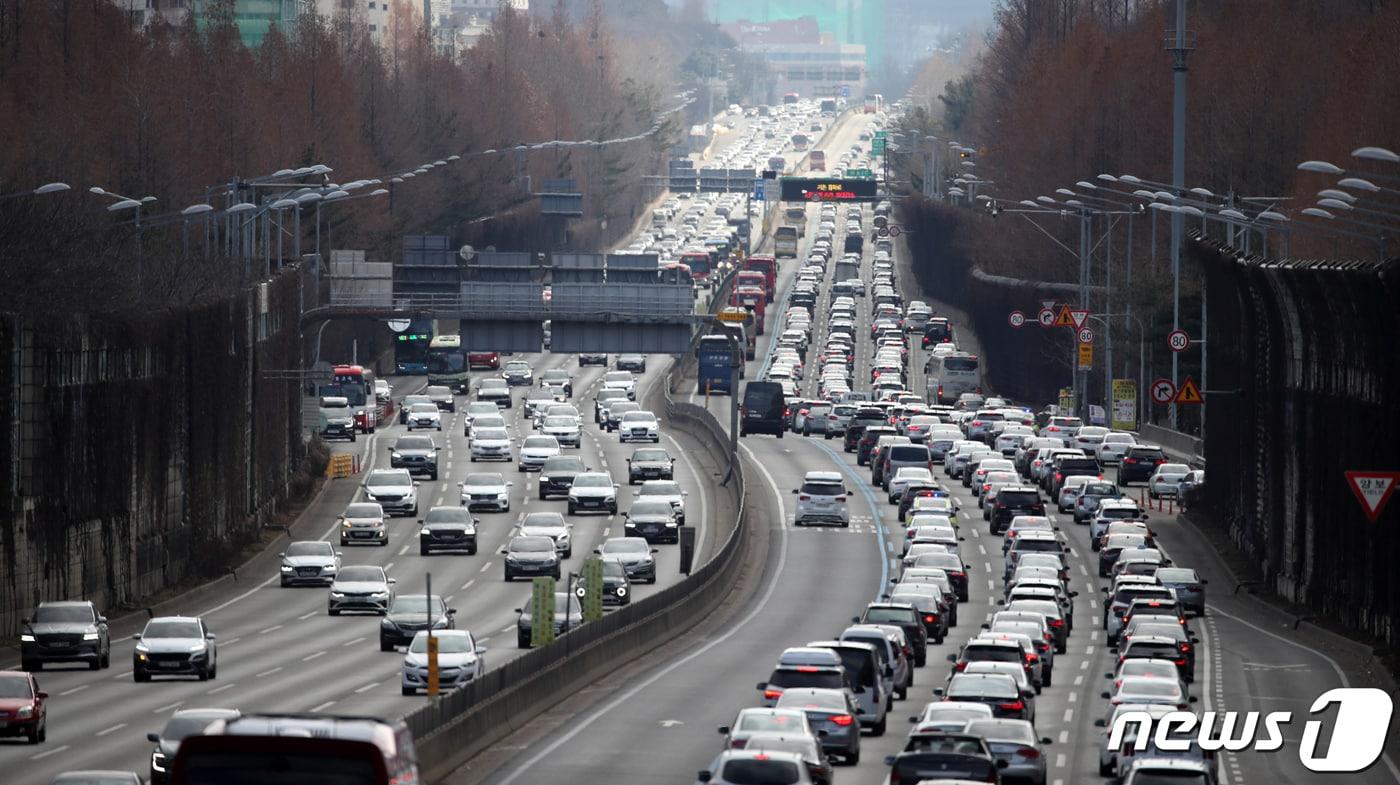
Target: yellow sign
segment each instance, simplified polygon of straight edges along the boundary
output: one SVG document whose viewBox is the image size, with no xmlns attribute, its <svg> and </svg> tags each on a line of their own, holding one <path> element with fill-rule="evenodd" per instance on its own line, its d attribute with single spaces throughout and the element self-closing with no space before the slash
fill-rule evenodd
<svg viewBox="0 0 1400 785">
<path fill-rule="evenodd" d="M 1075 409 L 1075 394 L 1071 389 L 1065 388 L 1060 388 L 1058 396 L 1058 408 L 1060 414 L 1065 414 L 1072 413 Z"/>
<path fill-rule="evenodd" d="M 1068 305 L 1062 305 L 1053 323 L 1054 327 L 1076 327 L 1075 322 Z"/>
<path fill-rule="evenodd" d="M 1088 370 L 1092 368 L 1093 362 L 1093 344 L 1081 342 L 1078 345 L 1078 361 L 1077 366 L 1079 370 Z"/>
<path fill-rule="evenodd" d="M 1135 379 L 1113 379 L 1112 384 L 1112 427 L 1117 430 L 1136 430 L 1137 387 Z"/>
<path fill-rule="evenodd" d="M 745 322 L 749 321 L 751 317 L 747 309 L 730 307 L 721 310 L 718 314 L 718 320 L 726 322 Z"/>
<path fill-rule="evenodd" d="M 1203 396 L 1199 387 L 1192 377 L 1188 376 L 1181 385 L 1176 395 L 1173 399 L 1173 403 L 1182 404 L 1199 404 L 1203 403 Z"/>
</svg>

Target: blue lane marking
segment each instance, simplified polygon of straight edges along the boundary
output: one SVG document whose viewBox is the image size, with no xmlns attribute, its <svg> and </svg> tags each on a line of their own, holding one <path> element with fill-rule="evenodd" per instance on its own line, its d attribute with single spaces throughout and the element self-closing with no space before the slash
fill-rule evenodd
<svg viewBox="0 0 1400 785">
<path fill-rule="evenodd" d="M 812 444 L 826 452 L 842 471 L 853 479 L 865 498 L 874 518 L 881 569 L 880 583 L 873 601 L 878 603 L 884 594 L 888 594 L 890 574 L 889 566 L 890 554 L 887 548 L 882 518 L 878 501 L 868 483 L 863 481 L 850 464 L 845 461 L 843 455 L 836 452 L 822 440 L 807 440 Z"/>
</svg>

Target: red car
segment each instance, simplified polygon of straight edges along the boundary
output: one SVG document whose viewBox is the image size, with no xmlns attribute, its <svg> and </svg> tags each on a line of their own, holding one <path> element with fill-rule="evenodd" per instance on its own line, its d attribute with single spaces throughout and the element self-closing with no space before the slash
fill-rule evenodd
<svg viewBox="0 0 1400 785">
<path fill-rule="evenodd" d="M 500 367 L 500 357 L 498 352 L 491 351 L 491 352 L 482 351 L 480 352 L 469 352 L 468 357 L 468 365 L 470 369 L 487 369 L 498 370 Z"/>
<path fill-rule="evenodd" d="M 46 740 L 46 712 L 45 701 L 49 695 L 39 689 L 37 682 L 31 674 L 19 671 L 0 671 L 0 736 L 24 736 L 32 745 Z"/>
</svg>

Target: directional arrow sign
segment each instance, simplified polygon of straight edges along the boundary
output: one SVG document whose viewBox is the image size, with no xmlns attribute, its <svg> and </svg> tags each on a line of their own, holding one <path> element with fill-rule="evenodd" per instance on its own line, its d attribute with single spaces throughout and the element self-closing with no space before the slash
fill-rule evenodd
<svg viewBox="0 0 1400 785">
<path fill-rule="evenodd" d="M 1400 482 L 1400 471 L 1345 471 L 1346 479 L 1363 507 L 1363 511 L 1371 522 L 1375 522 L 1378 518 L 1395 488 Z"/>
<path fill-rule="evenodd" d="M 1055 312 L 1049 308 L 1043 308 L 1038 314 L 1038 321 L 1042 327 L 1053 327 L 1055 320 Z"/>
<path fill-rule="evenodd" d="M 1082 328 L 1088 315 L 1088 310 L 1073 310 L 1069 312 L 1076 328 Z"/>
<path fill-rule="evenodd" d="M 1163 378 L 1159 378 L 1152 383 L 1150 390 L 1151 396 L 1154 402 L 1161 404 L 1168 404 L 1175 398 L 1177 391 L 1176 385 L 1169 379 Z"/>
<path fill-rule="evenodd" d="M 1062 305 L 1054 321 L 1053 326 L 1058 327 L 1071 327 L 1075 326 L 1075 322 L 1068 305 Z"/>
</svg>

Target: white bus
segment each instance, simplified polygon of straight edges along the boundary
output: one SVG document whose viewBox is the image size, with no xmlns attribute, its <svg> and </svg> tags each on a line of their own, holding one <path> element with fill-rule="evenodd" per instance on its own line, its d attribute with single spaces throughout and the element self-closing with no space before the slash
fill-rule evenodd
<svg viewBox="0 0 1400 785">
<path fill-rule="evenodd" d="M 951 354 L 930 356 L 925 364 L 926 384 L 926 400 L 931 403 L 944 404 L 955 402 L 962 393 L 981 393 L 983 389 L 982 372 L 979 357 L 963 352 L 956 352 Z"/>
</svg>

